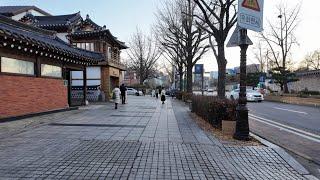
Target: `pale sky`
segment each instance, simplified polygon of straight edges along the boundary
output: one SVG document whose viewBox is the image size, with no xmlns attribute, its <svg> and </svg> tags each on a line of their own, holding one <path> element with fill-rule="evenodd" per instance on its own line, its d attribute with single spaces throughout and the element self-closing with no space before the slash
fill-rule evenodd
<svg viewBox="0 0 320 180">
<path fill-rule="evenodd" d="M 88 13 L 93 20 L 100 25 L 106 25 L 108 29 L 110 29 L 114 36 L 118 37 L 120 40 L 128 42 L 131 34 L 135 32 L 136 27 L 139 27 L 146 32 L 149 32 L 151 26 L 155 20 L 155 14 L 157 7 L 161 2 L 161 0 L 90 0 L 92 1 L 84 0 L 0 0 L 0 5 L 34 5 L 54 15 L 69 14 L 80 11 L 83 18 Z M 271 21 L 279 21 L 275 6 L 281 2 L 286 4 L 291 7 L 298 3 L 302 3 L 300 15 L 300 23 L 296 32 L 296 35 L 300 44 L 301 45 L 293 50 L 293 60 L 296 62 L 302 60 L 306 54 L 320 48 L 318 44 L 320 41 L 320 35 L 319 31 L 320 27 L 320 13 L 318 13 L 320 5 L 320 0 L 265 0 L 264 7 L 264 26 L 266 26 L 267 19 Z M 238 47 L 234 48 L 227 48 L 226 52 L 226 56 L 228 60 L 227 68 L 232 68 L 239 65 L 239 53 L 240 49 Z M 217 70 L 216 61 L 211 51 L 199 62 L 205 64 L 205 71 Z M 248 64 L 255 63 L 255 61 L 251 53 L 251 48 L 248 49 Z M 256 41 L 254 32 L 249 32 L 249 35 L 255 44 Z"/>
</svg>

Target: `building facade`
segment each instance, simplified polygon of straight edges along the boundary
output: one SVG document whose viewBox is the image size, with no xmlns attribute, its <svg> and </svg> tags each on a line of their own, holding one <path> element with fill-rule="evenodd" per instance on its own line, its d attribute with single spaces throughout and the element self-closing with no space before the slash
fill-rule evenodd
<svg viewBox="0 0 320 180">
<path fill-rule="evenodd" d="M 0 119 L 50 111 L 64 109 L 72 106 L 72 99 L 71 72 L 75 70 L 83 72 L 85 80 L 86 78 L 86 67 L 90 65 L 95 65 L 104 60 L 102 54 L 76 48 L 60 40 L 57 36 L 56 32 L 46 30 L 21 23 L 4 16 L 0 15 Z M 84 90 L 82 99 L 86 99 L 86 83 L 84 80 Z"/>
<path fill-rule="evenodd" d="M 61 15 L 51 15 L 38 8 L 34 7 L 35 10 L 21 11 L 15 10 L 21 14 L 14 13 L 16 21 L 17 17 L 22 17 L 17 20 L 29 25 L 48 30 L 57 32 L 56 36 L 63 41 L 72 45 L 76 48 L 83 49 L 94 52 L 100 53 L 104 56 L 104 60 L 97 65 L 88 67 L 86 71 L 87 75 L 88 92 L 87 96 L 89 101 L 103 101 L 108 100 L 113 88 L 120 85 L 124 78 L 122 71 L 125 71 L 125 66 L 120 61 L 120 54 L 122 49 L 126 49 L 127 47 L 124 42 L 119 41 L 105 26 L 100 26 L 93 22 L 88 14 L 84 20 L 79 12 L 71 14 Z M 78 99 L 82 96 L 83 88 L 83 74 L 80 70 L 71 72 L 73 92 L 73 98 Z M 38 9 L 37 13 L 33 12 Z"/>
</svg>

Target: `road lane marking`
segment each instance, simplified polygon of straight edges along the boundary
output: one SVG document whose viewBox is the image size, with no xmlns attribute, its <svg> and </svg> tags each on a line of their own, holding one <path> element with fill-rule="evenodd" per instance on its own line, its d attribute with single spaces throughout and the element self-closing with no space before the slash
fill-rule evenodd
<svg viewBox="0 0 320 180">
<path fill-rule="evenodd" d="M 292 112 L 303 114 L 309 114 L 305 112 L 292 110 L 283 108 L 275 107 L 273 108 L 275 109 L 282 110 Z"/>
<path fill-rule="evenodd" d="M 289 132 L 305 138 L 316 142 L 320 143 L 320 136 L 319 136 L 315 134 L 304 131 L 293 127 L 282 124 L 277 122 L 257 116 L 251 114 L 249 115 L 251 119 L 267 124 L 271 126 L 279 128 L 281 130 Z"/>
<path fill-rule="evenodd" d="M 306 131 L 292 127 L 281 123 L 276 122 L 272 120 L 261 117 L 251 114 L 249 115 L 259 119 L 267 121 L 274 124 L 278 125 L 282 127 L 291 129 L 292 130 L 297 131 L 304 134 L 320 139 L 320 136 Z"/>
</svg>

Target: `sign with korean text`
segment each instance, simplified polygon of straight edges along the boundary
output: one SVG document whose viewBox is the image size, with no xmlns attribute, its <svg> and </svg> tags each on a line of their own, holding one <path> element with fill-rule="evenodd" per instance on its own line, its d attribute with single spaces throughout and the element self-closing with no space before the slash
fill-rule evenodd
<svg viewBox="0 0 320 180">
<path fill-rule="evenodd" d="M 264 0 L 238 0 L 238 25 L 239 27 L 259 32 L 263 31 L 263 10 Z"/>
</svg>

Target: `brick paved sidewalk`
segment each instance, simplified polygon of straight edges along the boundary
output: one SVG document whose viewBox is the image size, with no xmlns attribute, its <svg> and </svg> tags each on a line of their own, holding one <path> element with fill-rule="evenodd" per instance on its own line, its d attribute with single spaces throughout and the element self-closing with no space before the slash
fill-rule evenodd
<svg viewBox="0 0 320 180">
<path fill-rule="evenodd" d="M 112 104 L 100 105 L 92 105 L 72 113 L 68 112 L 60 113 L 49 123 L 22 131 L 0 140 L 0 179 L 17 179 L 21 178 L 34 179 L 38 178 L 51 179 L 175 179 L 304 179 L 271 148 L 265 147 L 241 147 L 223 146 L 212 136 L 208 135 L 200 129 L 188 115 L 187 108 L 177 101 L 168 99 L 165 105 L 149 97 L 141 97 L 129 96 L 129 104 L 121 105 L 117 111 L 113 109 Z M 13 127 L 3 122 L 0 126 Z M 48 116 L 35 117 L 35 119 L 47 118 Z"/>
</svg>

